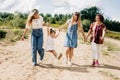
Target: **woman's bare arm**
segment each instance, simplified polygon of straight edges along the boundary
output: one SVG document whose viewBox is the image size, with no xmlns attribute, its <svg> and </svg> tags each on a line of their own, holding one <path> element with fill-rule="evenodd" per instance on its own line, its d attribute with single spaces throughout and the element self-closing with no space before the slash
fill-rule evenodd
<svg viewBox="0 0 120 80">
<path fill-rule="evenodd" d="M 59 33 L 54 37 L 57 38 L 59 36 L 60 32 L 59 30 Z"/>
<path fill-rule="evenodd" d="M 92 32 L 92 30 L 90 28 L 87 34 L 86 38 L 88 38 Z"/>
<path fill-rule="evenodd" d="M 64 25 L 59 28 L 59 32 L 60 31 L 68 26 L 68 20 Z"/>
<path fill-rule="evenodd" d="M 24 38 L 27 32 L 28 32 L 28 28 L 25 28 L 23 35 L 22 34 L 21 40 L 24 40 Z"/>
<path fill-rule="evenodd" d="M 79 20 L 78 23 L 79 30 L 82 34 L 84 39 L 84 42 L 86 42 L 85 34 L 83 29 L 82 26 L 81 22 Z"/>
<path fill-rule="evenodd" d="M 45 24 L 44 20 L 42 26 L 46 26 L 46 22 Z"/>
<path fill-rule="evenodd" d="M 102 37 L 104 38 L 105 36 L 105 32 L 106 28 L 103 29 Z"/>
<path fill-rule="evenodd" d="M 49 26 L 47 26 L 47 34 L 49 37 L 50 33 Z"/>
<path fill-rule="evenodd" d="M 103 40 L 105 36 L 105 34 L 106 26 L 103 30 L 101 40 Z"/>
</svg>

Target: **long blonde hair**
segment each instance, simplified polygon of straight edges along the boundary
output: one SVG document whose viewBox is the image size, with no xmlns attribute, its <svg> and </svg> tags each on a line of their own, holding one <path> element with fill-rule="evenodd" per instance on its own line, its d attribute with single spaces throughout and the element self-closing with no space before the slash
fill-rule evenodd
<svg viewBox="0 0 120 80">
<path fill-rule="evenodd" d="M 28 17 L 26 25 L 27 24 L 29 26 L 33 25 L 32 24 L 32 20 L 34 19 L 34 14 L 39 13 L 40 12 L 36 9 L 34 9 L 29 13 Z"/>
</svg>

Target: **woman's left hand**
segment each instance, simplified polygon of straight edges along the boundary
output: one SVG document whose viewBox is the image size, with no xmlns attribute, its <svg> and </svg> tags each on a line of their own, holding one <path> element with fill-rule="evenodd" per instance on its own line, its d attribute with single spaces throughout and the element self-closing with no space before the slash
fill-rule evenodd
<svg viewBox="0 0 120 80">
<path fill-rule="evenodd" d="M 87 42 L 87 38 L 85 36 L 84 41 L 84 43 Z"/>
<path fill-rule="evenodd" d="M 104 40 L 104 37 L 100 37 L 100 40 Z"/>
<path fill-rule="evenodd" d="M 79 25 L 81 22 L 79 18 L 77 22 L 78 22 Z"/>
</svg>

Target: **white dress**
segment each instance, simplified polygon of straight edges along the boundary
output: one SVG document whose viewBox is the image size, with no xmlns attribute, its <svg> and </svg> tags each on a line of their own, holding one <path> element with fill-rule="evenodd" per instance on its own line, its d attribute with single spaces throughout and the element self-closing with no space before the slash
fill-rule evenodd
<svg viewBox="0 0 120 80">
<path fill-rule="evenodd" d="M 53 38 L 50 36 L 48 36 L 47 41 L 46 47 L 46 51 L 50 50 L 54 50 L 54 38 Z"/>
</svg>

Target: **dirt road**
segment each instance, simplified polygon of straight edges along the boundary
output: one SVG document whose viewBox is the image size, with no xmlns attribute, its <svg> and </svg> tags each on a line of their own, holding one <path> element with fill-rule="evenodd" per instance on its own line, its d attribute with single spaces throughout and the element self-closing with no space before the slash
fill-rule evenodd
<svg viewBox="0 0 120 80">
<path fill-rule="evenodd" d="M 28 39 L 23 42 L 24 41 L 19 41 L 14 45 L 10 45 L 3 43 L 0 44 L 0 80 L 120 80 L 120 52 L 117 52 L 111 55 L 101 55 L 101 61 L 100 59 L 101 65 L 100 67 L 91 67 L 90 65 L 92 61 L 92 57 L 91 59 L 92 53 L 90 45 L 79 43 L 77 48 L 76 48 L 74 53 L 73 64 L 71 67 L 64 64 L 63 60 L 65 52 L 65 47 L 63 47 L 65 34 L 63 31 L 55 41 L 55 48 L 58 53 L 62 52 L 63 54 L 63 58 L 59 61 L 56 59 L 55 59 L 53 55 L 47 52 L 45 52 L 45 57 L 43 62 L 41 64 L 39 61 L 39 55 L 38 58 L 38 63 L 39 65 L 35 67 L 32 66 L 31 59 L 30 39 L 30 35 Z M 46 33 L 44 39 L 44 45 L 46 42 Z M 107 41 L 111 41 L 111 40 L 110 39 L 106 39 Z M 114 41 L 116 44 L 116 40 L 112 40 L 113 43 Z M 46 30 L 44 30 L 45 34 L 46 32 Z M 120 44 L 120 41 L 118 41 L 119 42 Z"/>
</svg>

